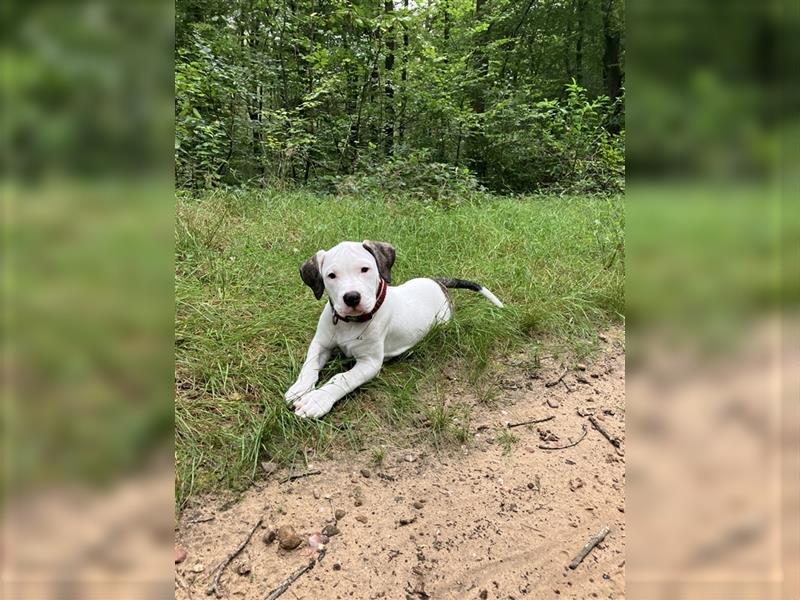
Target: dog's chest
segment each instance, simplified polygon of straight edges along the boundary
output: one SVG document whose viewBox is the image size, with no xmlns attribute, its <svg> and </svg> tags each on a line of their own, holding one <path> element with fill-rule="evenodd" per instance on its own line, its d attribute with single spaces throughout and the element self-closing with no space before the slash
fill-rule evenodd
<svg viewBox="0 0 800 600">
<path fill-rule="evenodd" d="M 355 324 L 341 324 L 337 325 L 338 329 L 335 333 L 335 341 L 337 346 L 346 357 L 357 357 L 369 351 L 375 344 L 375 340 L 368 335 L 369 331 L 369 322 L 365 324 L 361 323 Z"/>
</svg>

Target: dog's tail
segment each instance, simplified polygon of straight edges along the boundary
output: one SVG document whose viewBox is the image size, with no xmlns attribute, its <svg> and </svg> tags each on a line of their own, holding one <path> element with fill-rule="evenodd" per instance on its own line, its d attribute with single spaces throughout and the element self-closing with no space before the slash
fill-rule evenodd
<svg viewBox="0 0 800 600">
<path fill-rule="evenodd" d="M 439 284 L 446 288 L 457 289 L 468 289 L 479 293 L 488 299 L 491 303 L 500 308 L 504 307 L 503 303 L 490 291 L 486 288 L 477 283 L 471 281 L 451 278 L 434 278 Z"/>
</svg>

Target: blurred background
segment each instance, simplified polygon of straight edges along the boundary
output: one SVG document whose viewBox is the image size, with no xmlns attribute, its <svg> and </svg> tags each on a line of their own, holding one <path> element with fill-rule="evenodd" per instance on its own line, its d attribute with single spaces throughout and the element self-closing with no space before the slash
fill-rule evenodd
<svg viewBox="0 0 800 600">
<path fill-rule="evenodd" d="M 165 2 L 8 2 L 3 4 L 3 150 L 2 154 L 3 208 L 3 305 L 2 473 L 2 598 L 155 598 L 172 596 L 173 478 L 173 166 L 173 7 Z"/>
<path fill-rule="evenodd" d="M 796 2 L 631 0 L 626 9 L 628 344 L 628 598 L 797 598 L 800 557 L 800 441 L 798 307 L 800 113 L 797 74 L 800 13 Z M 3 9 L 3 249 L 2 508 L 2 598 L 148 598 L 172 596 L 173 474 L 173 266 L 174 166 L 173 42 L 174 8 L 169 2 L 6 2 Z"/>
<path fill-rule="evenodd" d="M 798 249 L 800 222 L 797 218 L 798 178 L 798 3 L 637 0 L 628 3 L 626 248 L 627 384 L 628 467 L 626 493 L 628 534 L 627 589 L 629 598 L 797 598 L 800 525 L 798 395 Z"/>
</svg>

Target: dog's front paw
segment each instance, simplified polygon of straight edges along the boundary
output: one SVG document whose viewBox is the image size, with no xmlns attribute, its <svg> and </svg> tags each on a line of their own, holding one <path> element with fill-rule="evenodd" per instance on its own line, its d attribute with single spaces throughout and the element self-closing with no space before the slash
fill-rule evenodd
<svg viewBox="0 0 800 600">
<path fill-rule="evenodd" d="M 301 399 L 295 402 L 295 414 L 302 417 L 311 417 L 318 418 L 323 416 L 329 412 L 335 403 L 335 399 L 330 396 L 327 392 L 320 390 L 313 390 L 302 396 Z"/>
<path fill-rule="evenodd" d="M 313 384 L 307 384 L 306 382 L 298 381 L 290 387 L 285 394 L 285 399 L 288 404 L 292 404 L 314 389 Z"/>
</svg>

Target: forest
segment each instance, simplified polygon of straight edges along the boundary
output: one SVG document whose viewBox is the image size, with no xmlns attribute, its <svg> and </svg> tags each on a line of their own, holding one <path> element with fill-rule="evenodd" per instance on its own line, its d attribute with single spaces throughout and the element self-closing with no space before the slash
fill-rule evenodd
<svg viewBox="0 0 800 600">
<path fill-rule="evenodd" d="M 185 190 L 237 187 L 307 186 L 316 191 L 338 194 L 403 194 L 428 200 L 486 190 L 495 194 L 548 193 L 615 194 L 624 190 L 624 104 L 625 60 L 624 7 L 622 0 L 355 0 L 177 0 L 175 30 L 175 187 Z"/>
</svg>

